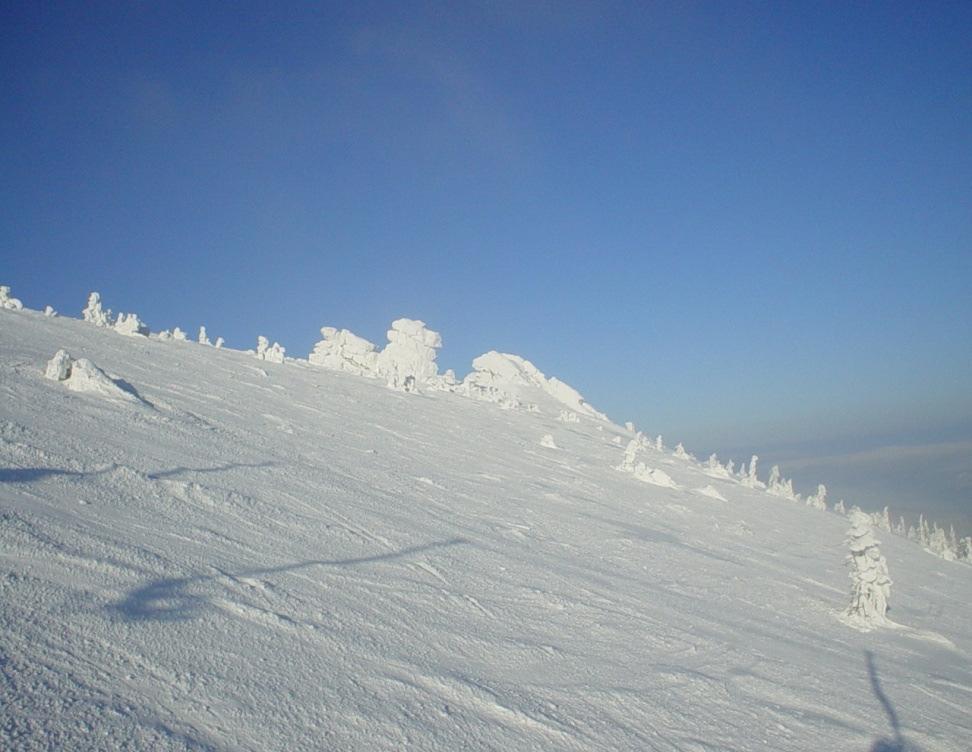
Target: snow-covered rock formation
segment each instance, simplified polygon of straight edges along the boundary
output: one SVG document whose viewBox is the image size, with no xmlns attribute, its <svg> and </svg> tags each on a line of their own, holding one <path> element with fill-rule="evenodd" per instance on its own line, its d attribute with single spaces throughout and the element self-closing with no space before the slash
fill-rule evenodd
<svg viewBox="0 0 972 752">
<path fill-rule="evenodd" d="M 430 383 L 437 375 L 436 350 L 442 346 L 442 340 L 440 334 L 427 328 L 423 321 L 403 318 L 392 322 L 391 328 L 387 333 L 389 342 L 378 355 L 376 361 L 376 371 L 379 377 L 384 378 L 390 387 L 406 391 L 418 391 L 421 386 Z"/>
<path fill-rule="evenodd" d="M 375 345 L 369 341 L 352 333 L 346 329 L 339 330 L 333 327 L 324 327 L 320 329 L 323 339 L 315 344 L 314 349 L 307 358 L 310 363 L 333 370 L 343 371 L 359 375 L 376 376 L 378 353 Z"/>
<path fill-rule="evenodd" d="M 491 351 L 475 358 L 472 364 L 474 371 L 463 380 L 463 391 L 471 397 L 513 406 L 536 404 L 540 393 L 574 412 L 600 419 L 607 420 L 604 415 L 585 402 L 579 392 L 554 377 L 547 377 L 529 361 L 516 355 Z"/>
<path fill-rule="evenodd" d="M 852 527 L 848 530 L 846 542 L 850 550 L 846 560 L 850 569 L 849 576 L 852 582 L 850 603 L 841 618 L 851 626 L 866 631 L 887 623 L 886 616 L 890 595 L 891 582 L 886 561 L 878 546 L 880 542 L 873 536 L 871 516 L 855 508 L 849 515 Z"/>
<path fill-rule="evenodd" d="M 10 296 L 11 287 L 4 285 L 0 287 L 0 308 L 11 310 L 22 310 L 23 306 L 22 302 L 16 298 Z"/>
</svg>

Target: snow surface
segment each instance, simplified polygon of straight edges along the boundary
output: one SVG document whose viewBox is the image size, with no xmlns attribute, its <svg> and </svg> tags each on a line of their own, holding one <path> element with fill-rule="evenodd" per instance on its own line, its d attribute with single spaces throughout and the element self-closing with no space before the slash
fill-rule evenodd
<svg viewBox="0 0 972 752">
<path fill-rule="evenodd" d="M 638 458 L 664 467 L 678 488 L 658 487 L 618 470 L 630 432 L 607 422 L 561 423 L 557 411 L 509 411 L 444 390 L 405 395 L 374 380 L 290 360 L 273 367 L 244 353 L 113 333 L 73 319 L 14 309 L 0 314 L 0 749 L 404 750 L 887 750 L 965 751 L 972 745 L 972 568 L 928 556 L 917 544 L 890 535 L 881 548 L 895 579 L 890 617 L 898 627 L 861 633 L 837 620 L 848 604 L 844 517 L 809 509 L 643 445 Z M 131 399 L 70 390 L 44 376 L 47 362 L 60 348 L 92 364 Z M 554 436 L 558 452 L 537 445 L 543 434 Z"/>
</svg>

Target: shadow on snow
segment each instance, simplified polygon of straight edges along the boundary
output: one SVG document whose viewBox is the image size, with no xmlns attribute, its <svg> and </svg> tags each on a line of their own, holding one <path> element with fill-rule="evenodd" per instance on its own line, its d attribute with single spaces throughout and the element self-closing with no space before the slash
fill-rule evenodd
<svg viewBox="0 0 972 752">
<path fill-rule="evenodd" d="M 121 602 L 111 605 L 109 609 L 132 621 L 181 621 L 191 619 L 210 605 L 209 597 L 189 592 L 190 586 L 211 582 L 221 577 L 227 577 L 232 579 L 263 576 L 296 571 L 314 567 L 328 567 L 345 568 L 404 558 L 431 550 L 469 543 L 464 538 L 455 538 L 447 540 L 414 546 L 395 551 L 369 556 L 344 559 L 313 560 L 265 568 L 248 570 L 235 573 L 223 572 L 211 575 L 199 575 L 181 578 L 170 578 L 158 580 L 134 589 Z"/>
</svg>

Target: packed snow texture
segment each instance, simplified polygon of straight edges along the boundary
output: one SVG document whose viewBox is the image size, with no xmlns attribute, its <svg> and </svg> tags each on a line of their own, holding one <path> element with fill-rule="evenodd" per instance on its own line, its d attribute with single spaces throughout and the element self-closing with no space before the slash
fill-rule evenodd
<svg viewBox="0 0 972 752">
<path fill-rule="evenodd" d="M 972 571 L 967 564 L 927 556 L 922 547 L 951 534 L 919 522 L 914 541 L 889 535 L 882 547 L 896 574 L 892 625 L 862 633 L 833 617 L 848 605 L 842 542 L 848 520 L 792 503 L 694 462 L 676 461 L 639 439 L 633 466 L 662 463 L 675 488 L 639 482 L 635 472 L 618 472 L 624 428 L 591 420 L 568 426 L 556 419 L 563 404 L 537 414 L 503 410 L 441 390 L 410 400 L 378 383 L 289 360 L 273 369 L 240 352 L 123 337 L 73 319 L 26 312 L 2 316 L 0 341 L 0 748 L 94 750 L 599 750 L 776 752 L 898 750 L 965 752 L 972 737 Z M 139 393 L 141 403 L 70 391 L 44 374 L 51 355 L 67 345 L 80 359 L 70 370 L 113 375 L 90 380 Z M 556 453 L 536 445 L 545 432 L 556 438 Z"/>
</svg>

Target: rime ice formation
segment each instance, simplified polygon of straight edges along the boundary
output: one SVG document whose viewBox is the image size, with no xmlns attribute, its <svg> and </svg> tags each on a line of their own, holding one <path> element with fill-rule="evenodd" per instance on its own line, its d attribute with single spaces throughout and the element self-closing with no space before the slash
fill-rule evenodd
<svg viewBox="0 0 972 752">
<path fill-rule="evenodd" d="M 209 339 L 207 333 L 205 326 L 200 326 L 197 341 L 199 344 L 208 346 L 212 344 Z"/>
<path fill-rule="evenodd" d="M 632 421 L 628 421 L 624 423 L 626 430 L 627 430 L 632 433 L 635 433 L 636 429 L 635 425 Z"/>
<path fill-rule="evenodd" d="M 528 360 L 516 355 L 490 351 L 474 359 L 472 364 L 474 371 L 463 380 L 463 389 L 469 396 L 511 406 L 521 406 L 525 404 L 536 404 L 536 395 L 537 390 L 573 411 L 591 417 L 606 420 L 605 416 L 586 403 L 578 392 L 568 385 L 553 377 L 548 378 Z"/>
<path fill-rule="evenodd" d="M 740 482 L 747 487 L 757 489 L 766 489 L 765 484 L 758 480 L 757 471 L 758 456 L 754 454 L 746 471 L 745 465 L 741 470 L 744 471 L 743 476 Z"/>
<path fill-rule="evenodd" d="M 634 473 L 636 466 L 636 461 L 638 453 L 641 448 L 640 442 L 636 439 L 631 439 L 626 447 L 622 461 L 617 469 L 623 472 Z"/>
<path fill-rule="evenodd" d="M 56 317 L 58 315 L 56 310 L 51 306 L 47 304 L 43 312 L 44 316 L 50 318 Z"/>
<path fill-rule="evenodd" d="M 348 372 L 358 375 L 375 375 L 378 355 L 375 345 L 369 341 L 352 333 L 346 329 L 339 330 L 333 327 L 324 327 L 320 329 L 323 339 L 317 343 L 308 357 L 309 362 L 328 369 Z"/>
<path fill-rule="evenodd" d="M 850 604 L 842 615 L 844 622 L 865 632 L 887 623 L 886 616 L 892 582 L 889 577 L 887 564 L 878 546 L 880 542 L 873 536 L 871 516 L 855 508 L 849 515 L 851 525 L 846 541 L 850 550 L 847 560 L 850 571 L 849 576 L 852 582 Z"/>
<path fill-rule="evenodd" d="M 792 480 L 782 478 L 779 466 L 774 464 L 771 469 L 770 476 L 767 485 L 767 493 L 786 499 L 794 501 L 799 501 L 800 497 L 794 490 Z"/>
<path fill-rule="evenodd" d="M 540 445 L 547 448 L 554 449 L 558 448 L 552 435 L 548 433 L 543 436 L 540 440 Z"/>
<path fill-rule="evenodd" d="M 818 510 L 825 511 L 827 510 L 827 490 L 825 484 L 819 484 L 816 493 L 808 497 L 806 501 L 807 506 Z"/>
<path fill-rule="evenodd" d="M 683 443 L 679 442 L 675 448 L 674 452 L 674 456 L 680 459 L 687 460 L 693 460 L 696 458 L 685 450 Z"/>
<path fill-rule="evenodd" d="M 704 472 L 711 477 L 724 479 L 728 479 L 732 477 L 731 471 L 721 464 L 718 459 L 717 454 L 713 452 L 710 456 L 704 468 Z"/>
<path fill-rule="evenodd" d="M 61 349 L 56 353 L 46 365 L 45 374 L 46 378 L 57 381 L 64 381 L 70 376 L 71 372 L 72 360 L 69 354 L 65 350 Z"/>
<path fill-rule="evenodd" d="M 105 311 L 102 307 L 100 295 L 98 292 L 90 292 L 86 307 L 82 312 L 83 320 L 100 327 L 107 327 L 111 326 L 111 310 Z"/>
<path fill-rule="evenodd" d="M 172 330 L 171 338 L 176 341 L 188 341 L 188 337 L 186 333 L 177 326 Z"/>
<path fill-rule="evenodd" d="M 46 365 L 45 374 L 46 378 L 63 383 L 69 390 L 90 393 L 107 398 L 128 401 L 137 401 L 136 396 L 121 388 L 107 375 L 88 359 L 73 360 L 67 352 L 62 349 L 57 352 Z"/>
<path fill-rule="evenodd" d="M 274 363 L 283 363 L 285 356 L 285 348 L 275 342 L 271 345 L 266 337 L 259 335 L 257 341 L 256 357 L 261 360 Z"/>
<path fill-rule="evenodd" d="M 571 411 L 567 410 L 562 410 L 557 418 L 561 422 L 570 424 L 571 423 L 579 423 L 580 419 L 576 412 Z"/>
<path fill-rule="evenodd" d="M 213 346 L 217 349 L 221 349 L 225 342 L 222 336 L 218 337 L 217 338 L 215 342 Z"/>
<path fill-rule="evenodd" d="M 128 314 L 120 313 L 115 321 L 113 325 L 114 330 L 119 333 L 130 336 L 147 336 L 149 332 L 148 328 L 139 318 L 136 314 L 132 313 Z"/>
<path fill-rule="evenodd" d="M 388 343 L 378 355 L 376 362 L 376 371 L 391 387 L 405 391 L 415 391 L 435 378 L 437 374 L 436 349 L 441 348 L 442 342 L 440 334 L 427 328 L 423 321 L 403 318 L 392 322 L 391 328 L 387 333 Z"/>
<path fill-rule="evenodd" d="M 11 310 L 23 310 L 23 303 L 18 299 L 10 296 L 11 287 L 5 285 L 0 287 L 0 308 Z"/>
</svg>

